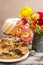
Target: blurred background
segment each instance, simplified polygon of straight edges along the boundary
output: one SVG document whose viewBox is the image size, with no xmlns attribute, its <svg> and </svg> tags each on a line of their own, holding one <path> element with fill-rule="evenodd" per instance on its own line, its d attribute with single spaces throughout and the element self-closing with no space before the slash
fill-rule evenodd
<svg viewBox="0 0 43 65">
<path fill-rule="evenodd" d="M 27 6 L 32 7 L 33 11 L 43 11 L 43 1 L 42 3 L 43 0 L 0 0 L 0 31 L 2 26 L 2 25 L 5 19 L 15 17 L 19 17 L 19 10 L 24 6 L 29 5 Z"/>
<path fill-rule="evenodd" d="M 33 8 L 33 11 L 43 11 L 43 1 L 42 3 L 43 0 L 0 0 L 0 20 L 4 21 L 6 19 L 12 17 L 19 17 L 19 11 L 21 8 L 22 7 L 28 5 L 28 6 Z"/>
</svg>

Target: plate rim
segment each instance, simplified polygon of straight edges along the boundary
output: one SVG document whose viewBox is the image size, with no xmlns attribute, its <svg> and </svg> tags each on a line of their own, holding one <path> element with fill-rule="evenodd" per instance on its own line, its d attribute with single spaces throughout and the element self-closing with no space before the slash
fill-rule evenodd
<svg viewBox="0 0 43 65">
<path fill-rule="evenodd" d="M 15 62 L 23 60 L 27 58 L 29 54 L 29 49 L 28 51 L 24 56 L 19 59 L 11 59 L 13 60 L 9 59 L 0 59 L 0 62 Z"/>
</svg>

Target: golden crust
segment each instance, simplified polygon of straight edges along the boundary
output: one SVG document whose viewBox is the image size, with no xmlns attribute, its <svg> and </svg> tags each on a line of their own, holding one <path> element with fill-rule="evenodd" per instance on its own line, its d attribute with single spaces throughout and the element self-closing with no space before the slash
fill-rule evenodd
<svg viewBox="0 0 43 65">
<path fill-rule="evenodd" d="M 5 58 L 9 59 L 13 59 L 22 57 L 23 55 L 27 53 L 28 47 L 27 43 L 26 45 L 25 42 L 21 41 L 22 40 L 18 41 L 16 39 L 10 38 L 2 38 L 2 40 L 0 42 L 0 58 L 4 58 L 5 60 Z"/>
</svg>

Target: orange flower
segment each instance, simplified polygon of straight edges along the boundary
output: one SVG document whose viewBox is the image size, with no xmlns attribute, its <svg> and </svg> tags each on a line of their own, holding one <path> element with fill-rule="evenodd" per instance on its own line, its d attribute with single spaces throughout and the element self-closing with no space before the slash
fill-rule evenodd
<svg viewBox="0 0 43 65">
<path fill-rule="evenodd" d="M 41 30 L 43 30 L 43 24 L 41 27 Z"/>
<path fill-rule="evenodd" d="M 15 34 L 19 37 L 20 37 L 22 30 L 21 26 L 20 28 L 21 25 L 16 25 L 18 26 L 15 26 L 14 30 L 14 34 Z"/>
<path fill-rule="evenodd" d="M 33 13 L 31 17 L 31 19 L 35 22 L 38 18 L 39 20 L 39 14 L 37 13 Z"/>
<path fill-rule="evenodd" d="M 30 28 L 35 29 L 39 26 L 38 25 L 34 23 L 34 24 L 32 23 L 31 25 L 30 23 Z"/>
</svg>

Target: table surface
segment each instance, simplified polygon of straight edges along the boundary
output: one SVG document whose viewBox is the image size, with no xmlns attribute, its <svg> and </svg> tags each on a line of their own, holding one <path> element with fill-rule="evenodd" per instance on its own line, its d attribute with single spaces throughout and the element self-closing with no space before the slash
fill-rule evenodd
<svg viewBox="0 0 43 65">
<path fill-rule="evenodd" d="M 27 65 L 25 64 L 30 65 L 38 65 L 36 64 L 42 65 L 43 63 L 43 53 L 35 53 L 35 55 L 33 56 L 29 56 L 24 60 L 14 63 L 0 63 L 0 65 Z"/>
</svg>

